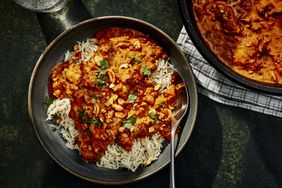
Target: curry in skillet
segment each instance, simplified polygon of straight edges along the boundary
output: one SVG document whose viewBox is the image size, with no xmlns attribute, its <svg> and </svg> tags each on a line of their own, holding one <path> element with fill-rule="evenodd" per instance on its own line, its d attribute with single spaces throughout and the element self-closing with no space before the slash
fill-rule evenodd
<svg viewBox="0 0 282 188">
<path fill-rule="evenodd" d="M 217 57 L 232 69 L 243 76 L 256 81 L 282 86 L 282 0 L 193 0 L 193 8 L 199 30 L 202 36 L 209 47 L 216 55 Z"/>
</svg>

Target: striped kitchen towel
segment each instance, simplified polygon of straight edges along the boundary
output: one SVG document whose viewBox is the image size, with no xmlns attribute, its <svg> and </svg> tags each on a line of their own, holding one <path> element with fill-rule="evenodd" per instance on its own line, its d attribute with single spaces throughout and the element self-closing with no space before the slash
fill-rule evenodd
<svg viewBox="0 0 282 188">
<path fill-rule="evenodd" d="M 182 49 L 186 54 L 195 75 L 198 86 L 199 92 L 204 95 L 218 102 L 229 105 L 243 108 L 267 114 L 279 117 L 282 117 L 282 96 L 278 96 L 267 94 L 257 92 L 241 86 L 234 82 L 230 80 L 220 73 L 207 63 L 197 50 L 190 39 L 184 27 L 183 27 L 177 41 L 177 43 Z"/>
</svg>

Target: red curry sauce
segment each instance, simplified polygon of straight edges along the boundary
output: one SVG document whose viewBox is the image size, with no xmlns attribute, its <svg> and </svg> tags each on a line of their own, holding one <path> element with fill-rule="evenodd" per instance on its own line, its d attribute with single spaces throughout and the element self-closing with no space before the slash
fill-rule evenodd
<svg viewBox="0 0 282 188">
<path fill-rule="evenodd" d="M 222 61 L 238 73 L 248 78 L 261 82 L 282 85 L 282 0 L 193 0 L 193 8 L 198 27 L 204 39 L 210 48 L 218 57 Z"/>
<path fill-rule="evenodd" d="M 118 28 L 109 28 L 97 33 L 95 37 L 98 39 L 98 48 L 90 60 L 77 63 L 77 61 L 81 56 L 78 45 L 74 46 L 74 54 L 70 60 L 57 65 L 50 74 L 49 83 L 49 95 L 58 99 L 69 98 L 71 102 L 71 109 L 70 116 L 75 122 L 75 127 L 79 132 L 77 143 L 80 149 L 81 158 L 95 163 L 105 152 L 109 144 L 113 143 L 117 143 L 122 146 L 125 150 L 131 150 L 134 139 L 138 139 L 153 135 L 158 132 L 169 142 L 171 125 L 170 115 L 178 94 L 183 87 L 183 83 L 176 84 L 173 77 L 171 86 L 161 94 L 158 90 L 158 87 L 153 84 L 149 77 L 150 73 L 155 70 L 159 59 L 168 59 L 167 55 L 162 48 L 155 43 L 152 39 L 141 33 L 130 29 Z M 125 125 L 132 125 L 131 128 Z"/>
</svg>

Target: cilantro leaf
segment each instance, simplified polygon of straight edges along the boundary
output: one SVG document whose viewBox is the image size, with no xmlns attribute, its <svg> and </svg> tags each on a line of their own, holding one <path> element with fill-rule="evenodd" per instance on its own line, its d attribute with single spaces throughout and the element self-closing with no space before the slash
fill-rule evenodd
<svg viewBox="0 0 282 188">
<path fill-rule="evenodd" d="M 133 126 L 136 122 L 137 118 L 133 116 L 130 116 L 128 119 L 122 122 L 124 127 L 129 127 Z"/>
<path fill-rule="evenodd" d="M 90 95 L 90 97 L 97 100 L 99 97 L 99 96 L 92 94 L 94 95 Z"/>
<path fill-rule="evenodd" d="M 106 60 L 101 60 L 100 63 L 100 67 L 101 69 L 105 69 L 109 67 L 109 62 Z"/>
<path fill-rule="evenodd" d="M 95 125 L 99 127 L 101 127 L 103 124 L 101 120 L 96 120 L 95 118 L 91 119 L 90 119 L 88 115 L 84 109 L 80 109 L 82 110 L 78 110 L 79 119 L 82 124 Z"/>
<path fill-rule="evenodd" d="M 143 60 L 139 57 L 135 57 L 133 58 L 137 63 L 141 63 L 142 61 Z"/>
<path fill-rule="evenodd" d="M 50 106 L 54 101 L 55 100 L 57 99 L 46 96 L 45 99 L 44 104 L 48 106 Z"/>
<path fill-rule="evenodd" d="M 51 117 L 51 123 L 55 125 L 59 125 L 60 119 L 60 118 L 59 114 L 55 113 L 56 114 L 52 114 Z"/>
<path fill-rule="evenodd" d="M 54 127 L 55 126 L 50 126 L 50 130 L 53 132 L 57 131 L 58 128 Z"/>
<path fill-rule="evenodd" d="M 106 74 L 107 70 L 100 70 L 100 76 L 102 74 Z"/>
<path fill-rule="evenodd" d="M 156 111 L 154 111 L 156 110 L 152 111 L 149 113 L 149 117 L 153 120 L 157 120 L 158 119 Z"/>
<path fill-rule="evenodd" d="M 97 127 L 101 127 L 103 124 L 101 120 L 91 119 L 90 121 L 89 119 L 89 124 L 92 125 L 96 125 Z"/>
<path fill-rule="evenodd" d="M 80 109 L 82 110 L 78 110 L 78 113 L 79 119 L 82 124 L 86 123 L 87 119 L 87 116 L 85 115 L 87 115 L 84 109 Z"/>
<path fill-rule="evenodd" d="M 137 98 L 137 95 L 133 94 L 129 94 L 128 97 L 128 102 L 130 103 L 134 103 Z"/>
<path fill-rule="evenodd" d="M 148 77 L 151 73 L 151 71 L 147 66 L 143 66 L 141 69 L 141 70 L 145 76 L 146 74 Z"/>
<path fill-rule="evenodd" d="M 138 56 L 134 57 L 129 54 L 127 56 L 138 63 L 141 63 L 142 61 L 143 60 L 139 57 Z"/>
<path fill-rule="evenodd" d="M 98 86 L 101 87 L 105 85 L 106 85 L 107 81 L 106 83 L 107 77 L 108 76 L 102 75 L 100 77 L 99 75 L 98 82 Z"/>
</svg>

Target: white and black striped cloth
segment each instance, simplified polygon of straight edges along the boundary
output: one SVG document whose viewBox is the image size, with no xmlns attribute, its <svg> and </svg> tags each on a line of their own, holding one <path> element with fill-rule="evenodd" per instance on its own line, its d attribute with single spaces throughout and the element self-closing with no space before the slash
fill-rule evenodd
<svg viewBox="0 0 282 188">
<path fill-rule="evenodd" d="M 184 51 L 188 58 L 191 66 L 195 75 L 198 86 L 199 92 L 208 97 L 218 102 L 229 105 L 243 108 L 267 114 L 275 116 L 282 117 L 282 96 L 276 96 L 267 94 L 259 93 L 241 86 L 235 83 L 224 76 L 208 64 L 196 49 L 188 36 L 184 27 L 183 27 L 177 41 L 177 43 Z"/>
</svg>

